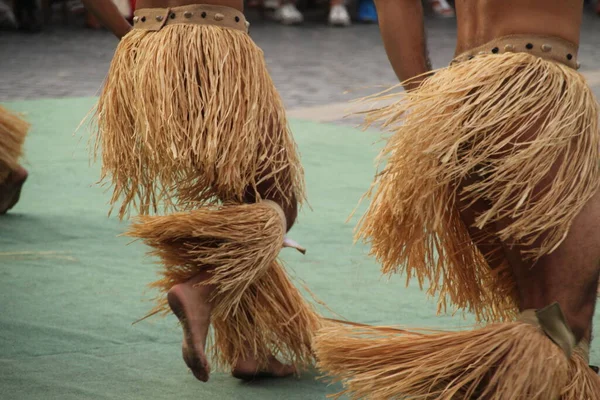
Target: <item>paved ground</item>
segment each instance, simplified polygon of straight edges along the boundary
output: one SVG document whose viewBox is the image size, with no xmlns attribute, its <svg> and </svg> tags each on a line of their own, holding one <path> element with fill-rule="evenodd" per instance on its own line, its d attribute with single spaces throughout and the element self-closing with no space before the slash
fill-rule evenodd
<svg viewBox="0 0 600 400">
<path fill-rule="evenodd" d="M 313 111 L 322 115 L 322 105 L 337 104 L 376 91 L 378 86 L 388 86 L 396 81 L 384 52 L 376 25 L 356 25 L 348 29 L 330 28 L 324 25 L 324 16 L 314 15 L 311 21 L 300 27 L 285 27 L 262 19 L 254 12 L 249 17 L 252 23 L 251 35 L 264 50 L 272 75 L 289 109 L 311 115 Z M 26 35 L 9 32 L 0 32 L 0 101 L 23 99 L 52 98 L 95 95 L 102 82 L 117 42 L 107 31 L 92 31 L 81 28 L 81 21 L 73 21 L 69 27 L 55 25 L 41 35 Z M 588 75 L 596 93 L 600 95 L 600 19 L 590 13 L 584 19 L 580 57 L 583 72 Z M 452 58 L 455 34 L 455 21 L 430 18 L 427 22 L 430 52 L 435 68 L 445 65 Z M 340 107 L 330 107 L 333 115 L 330 119 L 337 120 Z"/>
</svg>

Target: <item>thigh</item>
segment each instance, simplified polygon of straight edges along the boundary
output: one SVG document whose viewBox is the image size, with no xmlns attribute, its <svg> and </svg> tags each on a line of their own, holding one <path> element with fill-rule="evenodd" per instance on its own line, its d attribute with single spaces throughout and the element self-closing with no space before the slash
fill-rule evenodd
<svg viewBox="0 0 600 400">
<path fill-rule="evenodd" d="M 592 322 L 600 281 L 600 190 L 587 203 L 573 221 L 565 239 L 554 251 L 533 262 L 521 256 L 538 243 L 527 246 L 503 243 L 494 235 L 512 221 L 506 220 L 480 229 L 473 227 L 478 215 L 491 206 L 484 201 L 468 204 L 458 201 L 462 219 L 467 226 L 472 239 L 493 269 L 506 266 L 514 278 L 520 311 L 527 309 L 540 309 L 554 302 L 559 302 L 577 338 L 591 339 Z M 468 185 L 472 180 L 467 178 L 462 185 Z"/>
<path fill-rule="evenodd" d="M 579 340 L 583 337 L 590 338 L 592 321 L 597 297 L 600 274 L 600 190 L 588 202 L 574 220 L 565 239 L 555 251 L 542 257 L 534 263 L 518 262 L 511 263 L 519 291 L 519 301 L 522 309 L 538 309 L 556 301 L 560 304 L 567 317 L 567 319 Z"/>
</svg>

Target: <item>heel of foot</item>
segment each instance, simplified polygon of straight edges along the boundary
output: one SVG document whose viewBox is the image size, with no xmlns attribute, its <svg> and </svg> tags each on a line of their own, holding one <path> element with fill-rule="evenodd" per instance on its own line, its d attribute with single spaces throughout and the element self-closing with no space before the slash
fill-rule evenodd
<svg viewBox="0 0 600 400">
<path fill-rule="evenodd" d="M 167 293 L 167 298 L 168 304 L 170 308 L 173 313 L 182 323 L 185 318 L 185 314 L 184 312 L 183 305 L 175 287 Z"/>
<path fill-rule="evenodd" d="M 184 295 L 181 291 L 181 287 L 175 286 L 167 293 L 167 300 L 170 308 L 182 325 L 183 333 L 182 354 L 184 361 L 195 377 L 202 382 L 207 382 L 209 379 L 210 369 L 204 353 L 204 345 L 199 343 L 204 343 L 205 339 L 200 332 L 201 327 L 194 326 L 194 320 L 188 322 L 188 317 L 186 311 Z M 188 312 L 190 311 L 189 304 L 188 305 Z"/>
</svg>

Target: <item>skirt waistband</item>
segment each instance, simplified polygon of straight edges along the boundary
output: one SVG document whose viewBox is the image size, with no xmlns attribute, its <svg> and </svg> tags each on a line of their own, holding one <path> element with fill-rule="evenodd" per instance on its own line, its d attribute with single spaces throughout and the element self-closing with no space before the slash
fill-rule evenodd
<svg viewBox="0 0 600 400">
<path fill-rule="evenodd" d="M 178 24 L 205 25 L 211 25 L 248 32 L 249 24 L 242 12 L 230 7 L 211 5 L 195 4 L 169 8 L 149 8 L 136 10 L 134 14 L 133 25 L 134 29 L 138 29 L 150 31 L 160 31 L 164 26 Z"/>
<path fill-rule="evenodd" d="M 512 52 L 517 53 L 526 53 L 551 61 L 561 63 L 574 69 L 579 69 L 579 64 L 577 61 L 578 46 L 566 40 L 556 37 L 533 35 L 511 35 L 498 38 L 481 46 L 469 50 L 455 57 L 452 63 L 455 63 L 469 60 L 478 55 L 491 54 L 500 54 Z"/>
</svg>

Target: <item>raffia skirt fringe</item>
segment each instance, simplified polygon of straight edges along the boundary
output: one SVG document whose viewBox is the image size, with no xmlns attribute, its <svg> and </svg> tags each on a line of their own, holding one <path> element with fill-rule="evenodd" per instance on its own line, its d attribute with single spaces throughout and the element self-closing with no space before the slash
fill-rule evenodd
<svg viewBox="0 0 600 400">
<path fill-rule="evenodd" d="M 98 126 L 95 150 L 102 149 L 102 180 L 113 184 L 112 205 L 119 203 L 119 217 L 126 217 L 132 205 L 142 215 L 162 210 L 186 210 L 221 201 L 242 201 L 248 194 L 259 200 L 258 186 L 262 185 L 261 193 L 279 197 L 285 201 L 302 201 L 304 197 L 303 173 L 295 145 L 286 120 L 283 104 L 268 73 L 262 52 L 245 32 L 209 25 L 168 25 L 158 31 L 135 29 L 122 39 L 116 51 L 96 111 Z"/>
<path fill-rule="evenodd" d="M 518 321 L 492 324 L 472 331 L 444 332 L 395 331 L 389 328 L 342 326 L 328 326 L 318 332 L 314 344 L 319 369 L 343 384 L 344 390 L 332 397 L 337 398 L 345 395 L 352 399 L 414 399 L 433 400 L 482 399 L 505 400 L 519 399 L 558 400 L 600 400 L 600 377 L 588 366 L 586 354 L 582 347 L 576 347 L 569 358 L 538 326 Z"/>
<path fill-rule="evenodd" d="M 373 199 L 357 230 L 357 237 L 371 244 L 372 252 L 382 264 L 383 273 L 402 271 L 424 283 L 430 281 L 429 294 L 439 296 L 439 309 L 444 312 L 448 301 L 458 308 L 474 312 L 480 320 L 503 320 L 517 313 L 514 277 L 505 267 L 493 272 L 470 236 L 459 212 L 458 203 L 467 204 L 483 201 L 490 206 L 476 218 L 475 228 L 483 229 L 510 218 L 510 223 L 494 234 L 504 243 L 530 245 L 533 250 L 525 256 L 533 261 L 553 251 L 564 239 L 574 218 L 599 187 L 600 136 L 598 129 L 598 105 L 582 75 L 567 66 L 522 53 L 507 53 L 500 55 L 483 55 L 439 70 L 414 91 L 400 94 L 396 103 L 367 113 L 367 123 L 380 123 L 393 133 L 380 156 L 381 168 L 369 193 Z M 384 94 L 388 99 L 399 95 Z M 549 185 L 548 175 L 555 176 Z M 473 177 L 470 184 L 460 186 Z"/>
<path fill-rule="evenodd" d="M 153 249 L 152 254 L 160 258 L 163 266 L 160 272 L 161 278 L 150 286 L 159 290 L 158 305 L 149 315 L 158 313 L 165 314 L 169 312 L 165 294 L 175 285 L 185 282 L 202 271 L 211 270 L 211 277 L 203 283 L 215 285 L 211 320 L 213 327 L 212 344 L 213 358 L 219 368 L 226 370 L 235 366 L 238 360 L 251 356 L 264 368 L 272 355 L 293 363 L 301 370 L 311 365 L 313 358 L 311 343 L 315 332 L 322 326 L 323 320 L 292 283 L 284 267 L 277 259 L 285 232 L 280 215 L 270 206 L 264 203 L 253 204 L 229 204 L 163 216 L 144 216 L 137 218 L 127 235 L 141 239 Z"/>
<path fill-rule="evenodd" d="M 3 182 L 13 170 L 17 169 L 19 165 L 19 160 L 23 153 L 23 145 L 29 128 L 29 124 L 19 116 L 0 106 L 0 182 Z"/>
</svg>

